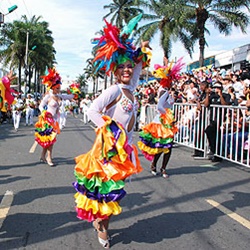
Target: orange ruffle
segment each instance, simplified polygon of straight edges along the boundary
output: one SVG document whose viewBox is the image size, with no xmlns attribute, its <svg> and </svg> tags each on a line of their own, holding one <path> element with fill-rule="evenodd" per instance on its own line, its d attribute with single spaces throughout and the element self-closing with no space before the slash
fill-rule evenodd
<svg viewBox="0 0 250 250">
<path fill-rule="evenodd" d="M 102 156 L 103 144 L 103 135 L 106 139 L 106 136 L 102 132 L 107 130 L 97 129 L 97 136 L 95 141 L 91 150 L 85 154 L 80 155 L 75 158 L 76 165 L 75 167 L 75 171 L 82 174 L 84 176 L 89 179 L 96 175 L 101 178 L 103 182 L 105 182 L 111 179 L 115 181 L 123 180 L 132 175 L 140 172 L 143 170 L 140 163 L 138 156 L 138 152 L 135 146 L 133 145 L 134 152 L 136 163 L 136 167 L 133 163 L 130 158 L 130 154 L 125 157 L 125 154 L 121 157 L 120 153 L 115 155 L 109 160 L 105 161 Z M 122 145 L 116 145 L 118 149 Z M 120 148 L 119 152 L 124 152 Z"/>
<path fill-rule="evenodd" d="M 143 131 L 146 133 L 150 133 L 154 138 L 164 138 L 174 137 L 175 132 L 168 128 L 166 128 L 161 124 L 152 122 L 148 124 L 143 127 Z"/>
</svg>

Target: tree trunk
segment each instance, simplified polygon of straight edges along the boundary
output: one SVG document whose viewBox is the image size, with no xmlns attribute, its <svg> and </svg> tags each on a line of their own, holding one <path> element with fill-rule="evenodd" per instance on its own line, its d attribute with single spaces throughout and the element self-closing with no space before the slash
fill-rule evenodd
<svg viewBox="0 0 250 250">
<path fill-rule="evenodd" d="M 199 66 L 202 67 L 204 66 L 204 52 L 206 40 L 205 39 L 205 24 L 208 18 L 208 13 L 206 9 L 202 8 L 197 8 L 196 11 L 197 24 L 198 28 L 199 42 L 199 53 L 200 51 L 199 58 Z"/>
<path fill-rule="evenodd" d="M 96 92 L 94 93 L 98 93 L 98 77 L 96 77 Z"/>
<path fill-rule="evenodd" d="M 95 94 L 95 86 L 96 82 L 95 84 L 95 78 L 91 79 L 93 80 L 93 92 L 92 90 L 93 94 Z"/>
<path fill-rule="evenodd" d="M 21 80 L 22 82 L 21 75 L 21 69 L 22 71 L 21 63 L 21 59 L 19 59 L 18 72 L 19 76 L 18 77 L 18 92 L 21 93 Z"/>
<path fill-rule="evenodd" d="M 105 73 L 104 82 L 104 89 L 107 89 L 107 75 Z"/>
</svg>

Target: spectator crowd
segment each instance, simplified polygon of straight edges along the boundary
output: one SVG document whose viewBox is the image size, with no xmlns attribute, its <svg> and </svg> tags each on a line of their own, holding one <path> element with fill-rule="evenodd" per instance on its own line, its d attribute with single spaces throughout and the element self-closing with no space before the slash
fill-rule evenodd
<svg viewBox="0 0 250 250">
<path fill-rule="evenodd" d="M 250 74 L 249 69 L 241 69 L 233 71 L 220 68 L 210 68 L 204 67 L 200 69 L 182 73 L 180 79 L 173 82 L 170 91 L 175 100 L 176 104 L 181 105 L 180 116 L 178 113 L 178 121 L 179 133 L 182 134 L 182 141 L 190 137 L 192 142 L 199 146 L 199 142 L 203 136 L 202 133 L 206 134 L 209 144 L 209 148 L 212 153 L 212 155 L 218 151 L 215 144 L 221 143 L 224 145 L 226 140 L 230 140 L 234 142 L 233 150 L 227 148 L 227 156 L 235 152 L 240 158 L 244 148 L 240 142 L 241 140 L 245 140 L 245 145 L 248 145 L 248 139 L 250 107 Z M 21 117 L 24 118 L 26 126 L 33 125 L 33 116 L 39 116 L 39 111 L 40 97 L 29 94 L 25 97 L 17 94 L 15 104 L 10 106 L 2 99 L 0 93 L 0 123 L 13 122 L 15 130 L 17 131 Z M 157 93 L 160 86 L 158 80 L 155 79 L 143 84 L 139 84 L 135 92 L 135 96 L 138 102 L 139 106 L 135 130 L 139 131 L 149 120 L 146 119 L 145 107 L 157 105 L 158 99 Z M 90 95 L 86 94 L 73 102 L 62 102 L 61 109 L 61 129 L 66 125 L 67 112 L 74 116 L 78 114 L 82 114 L 82 119 L 85 125 L 89 122 L 87 115 L 87 111 L 93 100 L 97 95 Z M 239 107 L 239 113 L 233 112 L 221 115 L 216 109 L 211 109 L 208 127 L 201 131 L 201 125 L 203 121 L 200 113 L 202 105 L 209 109 L 211 104 L 235 107 Z M 196 149 L 193 156 L 202 156 L 203 152 Z M 200 131 L 199 134 L 191 131 L 196 127 Z M 218 157 L 215 157 L 211 160 L 216 161 L 222 160 Z M 223 138 L 222 141 L 215 141 L 216 137 Z M 225 128 L 221 137 L 221 131 L 218 127 Z M 235 141 L 239 141 L 236 147 Z M 231 128 L 233 122 L 234 129 Z"/>
</svg>

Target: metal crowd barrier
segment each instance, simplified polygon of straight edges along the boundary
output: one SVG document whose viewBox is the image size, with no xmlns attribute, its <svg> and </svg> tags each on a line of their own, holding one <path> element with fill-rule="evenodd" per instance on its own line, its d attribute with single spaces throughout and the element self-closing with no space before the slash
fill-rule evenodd
<svg viewBox="0 0 250 250">
<path fill-rule="evenodd" d="M 232 106 L 212 105 L 208 108 L 202 105 L 201 110 L 197 110 L 196 104 L 179 103 L 175 103 L 173 109 L 178 131 L 175 136 L 174 142 L 181 145 L 189 147 L 202 153 L 203 156 L 195 157 L 201 159 L 208 159 L 211 155 L 208 139 L 213 134 L 215 135 L 214 156 L 220 157 L 227 160 L 244 166 L 249 167 L 250 151 L 250 140 L 248 144 L 248 137 L 250 130 L 250 111 L 249 114 L 249 119 L 246 107 Z M 140 129 L 146 124 L 152 121 L 157 112 L 156 109 L 156 105 L 150 105 L 141 106 L 141 113 L 139 127 Z M 204 133 L 207 128 L 208 134 Z"/>
</svg>

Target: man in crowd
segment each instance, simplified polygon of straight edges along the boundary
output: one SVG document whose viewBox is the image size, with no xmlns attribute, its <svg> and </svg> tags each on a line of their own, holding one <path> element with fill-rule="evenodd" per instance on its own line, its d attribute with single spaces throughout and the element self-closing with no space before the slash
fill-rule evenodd
<svg viewBox="0 0 250 250">
<path fill-rule="evenodd" d="M 221 141 L 221 133 L 220 128 L 225 118 L 222 113 L 220 109 L 217 107 L 214 107 L 210 108 L 210 123 L 205 130 L 209 144 L 211 153 L 214 154 L 219 154 L 219 148 Z M 213 104 L 218 105 L 230 105 L 230 95 L 222 92 L 223 88 L 222 83 L 220 82 L 216 82 L 212 87 L 212 91 L 209 93 L 207 93 L 204 103 L 205 106 L 208 107 Z M 221 158 L 214 155 L 211 159 L 213 163 L 214 162 L 217 162 L 222 160 Z"/>
</svg>

